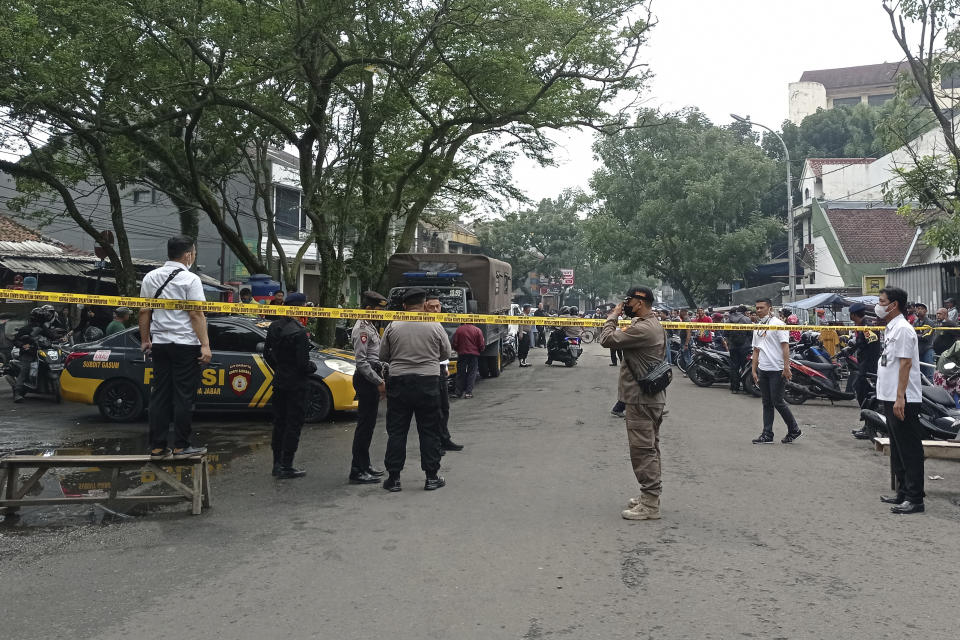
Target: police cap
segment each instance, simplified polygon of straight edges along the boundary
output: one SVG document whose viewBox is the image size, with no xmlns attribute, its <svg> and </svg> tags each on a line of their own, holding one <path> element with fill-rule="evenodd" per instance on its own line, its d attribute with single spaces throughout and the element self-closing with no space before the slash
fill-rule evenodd
<svg viewBox="0 0 960 640">
<path fill-rule="evenodd" d="M 301 292 L 292 292 L 287 295 L 284 300 L 284 305 L 291 306 L 303 306 L 306 301 L 306 296 Z"/>
<path fill-rule="evenodd" d="M 866 307 L 863 303 L 857 302 L 849 306 L 849 314 L 858 316 L 865 315 L 866 311 Z"/>
<path fill-rule="evenodd" d="M 417 287 L 412 287 L 403 292 L 402 301 L 405 305 L 415 305 L 424 302 L 426 297 L 426 292 L 423 288 Z"/>
<path fill-rule="evenodd" d="M 388 302 L 384 296 L 375 291 L 370 290 L 362 292 L 363 307 L 376 307 L 383 308 L 387 306 Z"/>
</svg>

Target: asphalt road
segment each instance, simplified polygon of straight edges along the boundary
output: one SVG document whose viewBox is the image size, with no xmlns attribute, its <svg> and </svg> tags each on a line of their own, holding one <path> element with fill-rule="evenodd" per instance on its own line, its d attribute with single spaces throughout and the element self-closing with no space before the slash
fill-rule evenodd
<svg viewBox="0 0 960 640">
<path fill-rule="evenodd" d="M 500 379 L 482 382 L 474 399 L 454 402 L 451 431 L 467 448 L 444 457 L 445 489 L 424 493 L 417 452 L 411 445 L 402 493 L 346 484 L 352 427 L 349 417 L 306 429 L 298 461 L 310 471 L 303 480 L 280 482 L 269 477 L 269 449 L 256 416 L 224 424 L 209 419 L 199 425 L 205 441 L 234 442 L 230 459 L 213 481 L 213 509 L 192 517 L 182 507 L 98 524 L 0 524 L 0 606 L 4 636 L 21 640 L 57 637 L 110 639 L 159 635 L 165 638 L 418 638 L 494 639 L 571 638 L 955 638 L 960 577 L 956 570 L 960 487 L 960 463 L 928 460 L 928 485 L 927 514 L 894 517 L 877 497 L 889 488 L 887 459 L 848 435 L 856 420 L 853 404 L 807 403 L 795 412 L 805 434 L 795 445 L 751 445 L 759 430 L 760 401 L 718 389 L 701 389 L 679 376 L 669 390 L 669 414 L 662 431 L 664 462 L 663 520 L 631 523 L 618 514 L 637 487 L 628 460 L 623 422 L 607 413 L 614 399 L 615 374 L 604 351 L 591 344 L 575 369 L 542 366 L 542 351 L 532 352 L 533 369 L 509 368 Z M 2 442 L 54 446 L 71 438 L 97 447 L 108 439 L 87 407 L 36 410 L 41 420 L 4 398 L 0 402 Z M 143 425 L 111 429 L 118 442 L 132 443 Z M 372 451 L 381 458 L 385 441 L 381 422 Z"/>
</svg>

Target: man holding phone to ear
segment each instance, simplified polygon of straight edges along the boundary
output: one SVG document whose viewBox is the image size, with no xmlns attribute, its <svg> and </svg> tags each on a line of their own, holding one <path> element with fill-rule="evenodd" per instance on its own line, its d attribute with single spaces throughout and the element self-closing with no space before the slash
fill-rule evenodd
<svg viewBox="0 0 960 640">
<path fill-rule="evenodd" d="M 905 318 L 903 312 L 907 303 L 907 292 L 894 286 L 881 289 L 875 311 L 878 318 L 887 321 L 877 375 L 876 396 L 883 404 L 890 440 L 890 461 L 897 483 L 897 493 L 893 496 L 882 496 L 880 501 L 895 505 L 889 510 L 896 514 L 910 514 L 924 512 L 924 454 L 919 419 L 922 396 L 917 333 Z"/>
</svg>

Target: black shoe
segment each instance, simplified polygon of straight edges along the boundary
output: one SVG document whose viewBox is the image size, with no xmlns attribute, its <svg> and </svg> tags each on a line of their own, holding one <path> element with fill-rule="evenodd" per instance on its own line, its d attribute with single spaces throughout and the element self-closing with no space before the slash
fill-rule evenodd
<svg viewBox="0 0 960 640">
<path fill-rule="evenodd" d="M 172 451 L 168 448 L 164 448 L 163 449 L 151 450 L 149 453 L 151 461 L 165 460 L 170 458 Z"/>
<path fill-rule="evenodd" d="M 921 513 L 925 511 L 925 507 L 923 503 L 914 503 L 909 501 L 905 501 L 890 508 L 890 511 L 895 514 L 906 514 Z"/>
<path fill-rule="evenodd" d="M 15 403 L 19 403 L 23 402 L 25 398 L 23 394 L 17 394 L 19 395 L 14 395 L 13 402 Z"/>
<path fill-rule="evenodd" d="M 306 475 L 306 471 L 292 467 L 281 467 L 277 475 L 277 479 L 291 479 L 303 477 Z"/>
<path fill-rule="evenodd" d="M 611 366 L 615 367 L 619 366 L 618 364 L 614 363 L 611 362 L 609 366 Z"/>
<path fill-rule="evenodd" d="M 457 444 L 451 440 L 441 444 L 441 450 L 446 451 L 460 451 L 464 449 L 464 446 Z"/>
<path fill-rule="evenodd" d="M 752 440 L 752 443 L 757 444 L 766 444 L 774 442 L 773 433 L 762 433 L 760 436 Z"/>
<path fill-rule="evenodd" d="M 272 470 L 272 476 L 278 476 L 283 466 L 279 463 L 274 463 Z"/>
<path fill-rule="evenodd" d="M 862 430 L 856 430 L 852 431 L 853 437 L 859 440 L 871 440 L 874 436 L 873 434 L 867 431 L 860 429 Z"/>
<path fill-rule="evenodd" d="M 880 498 L 881 502 L 889 504 L 893 504 L 898 505 L 904 502 L 904 497 L 899 495 L 894 496 L 881 496 Z"/>
<path fill-rule="evenodd" d="M 798 430 L 794 432 L 789 432 L 781 441 L 781 443 L 786 444 L 792 443 L 802 435 L 802 431 Z"/>
<path fill-rule="evenodd" d="M 552 364 L 552 360 L 548 360 L 544 363 L 547 365 L 551 365 Z"/>
<path fill-rule="evenodd" d="M 382 485 L 385 490 L 392 492 L 398 492 L 402 490 L 401 484 L 399 476 L 389 476 L 383 483 Z"/>
<path fill-rule="evenodd" d="M 379 478 L 361 470 L 352 470 L 349 476 L 349 484 L 376 484 L 380 482 Z"/>
<path fill-rule="evenodd" d="M 445 481 L 443 477 L 436 477 L 434 478 L 427 478 L 425 482 L 424 490 L 429 491 L 435 490 L 445 486 Z"/>
<path fill-rule="evenodd" d="M 379 478 L 384 475 L 384 471 L 375 468 L 370 466 L 365 469 L 366 473 L 374 477 Z"/>
<path fill-rule="evenodd" d="M 520 368 L 524 368 L 531 367 L 532 365 L 522 361 L 522 362 L 518 363 Z"/>
</svg>

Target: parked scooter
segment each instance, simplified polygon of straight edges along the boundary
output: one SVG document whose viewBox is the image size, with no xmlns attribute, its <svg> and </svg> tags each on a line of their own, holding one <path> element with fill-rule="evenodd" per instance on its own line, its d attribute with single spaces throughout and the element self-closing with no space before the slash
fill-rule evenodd
<svg viewBox="0 0 960 640">
<path fill-rule="evenodd" d="M 729 384 L 729 372 L 731 361 L 729 353 L 707 348 L 695 348 L 692 361 L 686 372 L 690 380 L 699 387 L 708 387 L 715 383 Z M 758 398 L 761 394 L 759 388 L 753 379 L 752 374 L 751 362 L 748 360 L 739 372 L 742 388 Z"/>
<path fill-rule="evenodd" d="M 567 367 L 571 367 L 576 365 L 578 359 L 582 353 L 581 338 L 574 336 L 567 336 L 565 332 L 562 328 L 555 328 L 551 333 L 548 343 L 548 347 L 547 364 L 557 361 L 561 362 Z"/>
<path fill-rule="evenodd" d="M 791 358 L 790 364 L 793 377 L 792 381 L 787 381 L 784 388 L 784 399 L 791 404 L 801 404 L 810 398 L 823 398 L 831 401 L 842 400 L 850 400 L 856 398 L 855 393 L 843 390 L 840 382 L 839 367 L 832 363 L 824 363 L 808 361 Z"/>
<path fill-rule="evenodd" d="M 919 419 L 924 439 L 956 439 L 960 430 L 960 411 L 950 393 L 932 383 L 926 374 L 921 374 L 921 403 Z M 861 418 L 864 422 L 864 432 L 870 434 L 888 434 L 885 416 L 881 413 L 882 407 L 873 395 L 869 407 L 861 410 Z M 942 369 L 944 374 L 950 376 L 960 376 L 960 366 L 951 362 L 943 365 Z M 922 367 L 931 367 L 921 362 Z"/>
<path fill-rule="evenodd" d="M 3 366 L 3 373 L 13 392 L 16 396 L 16 382 L 22 367 L 26 366 L 30 368 L 29 373 L 24 383 L 24 391 L 30 393 L 52 395 L 56 403 L 61 403 L 60 384 L 60 376 L 62 372 L 66 355 L 66 351 L 61 344 L 53 344 L 48 338 L 40 336 L 37 340 L 37 352 L 35 360 L 20 361 L 20 347 L 14 347 L 11 351 L 11 360 Z"/>
</svg>

